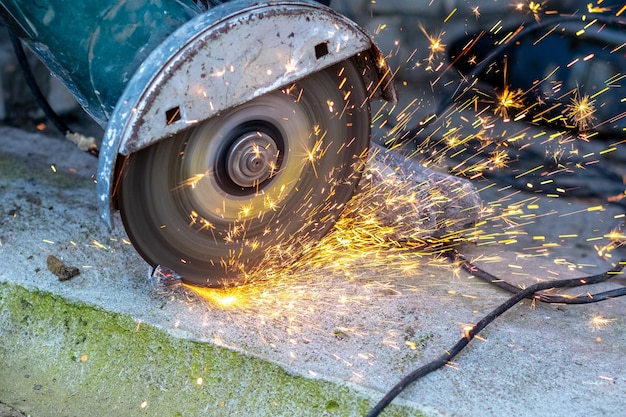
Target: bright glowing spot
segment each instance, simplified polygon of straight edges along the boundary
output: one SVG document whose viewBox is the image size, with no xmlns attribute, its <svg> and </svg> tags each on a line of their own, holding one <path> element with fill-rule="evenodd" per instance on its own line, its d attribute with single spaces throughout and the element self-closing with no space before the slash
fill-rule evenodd
<svg viewBox="0 0 626 417">
<path fill-rule="evenodd" d="M 588 95 L 581 96 L 580 98 L 577 92 L 576 95 L 565 108 L 566 116 L 570 122 L 574 124 L 575 127 L 584 132 L 584 131 L 588 130 L 595 118 L 595 101 L 590 99 Z"/>
<path fill-rule="evenodd" d="M 510 120 L 509 115 L 509 110 L 518 109 L 525 107 L 524 106 L 522 99 L 524 95 L 523 91 L 520 88 L 514 91 L 510 90 L 508 86 L 505 87 L 501 94 L 496 96 L 496 106 L 493 112 L 498 116 L 502 117 L 506 121 Z"/>
<path fill-rule="evenodd" d="M 445 32 L 441 32 L 437 35 L 429 35 L 424 27 L 420 22 L 419 27 L 423 34 L 425 35 L 429 42 L 428 48 L 430 52 L 427 61 L 431 63 L 437 58 L 439 54 L 443 52 L 445 49 L 446 44 L 442 43 L 441 38 Z"/>
<path fill-rule="evenodd" d="M 185 287 L 207 300 L 216 306 L 223 309 L 232 309 L 245 306 L 247 299 L 240 294 L 238 288 L 233 288 L 221 289 L 198 287 L 185 284 Z"/>
<path fill-rule="evenodd" d="M 506 150 L 503 150 L 499 151 L 495 151 L 491 153 L 491 156 L 489 160 L 491 167 L 496 168 L 502 168 L 506 167 L 509 160 L 509 158 Z"/>
<path fill-rule="evenodd" d="M 298 68 L 295 61 L 296 60 L 290 59 L 285 66 L 285 69 L 287 73 L 291 73 L 296 72 Z"/>
<path fill-rule="evenodd" d="M 617 320 L 613 318 L 612 319 L 606 318 L 600 315 L 595 315 L 589 320 L 589 325 L 593 331 L 599 330 L 605 327 L 606 327 L 613 322 Z"/>
</svg>

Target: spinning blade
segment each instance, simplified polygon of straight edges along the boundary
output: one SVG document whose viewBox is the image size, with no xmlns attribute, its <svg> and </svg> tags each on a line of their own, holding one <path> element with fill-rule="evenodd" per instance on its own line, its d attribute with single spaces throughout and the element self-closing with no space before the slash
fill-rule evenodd
<svg viewBox="0 0 626 417">
<path fill-rule="evenodd" d="M 133 245 L 149 264 L 167 267 L 177 272 L 187 283 L 204 286 L 221 286 L 255 278 L 268 266 L 279 266 L 294 261 L 308 245 L 315 244 L 332 226 L 356 188 L 370 139 L 370 112 L 367 92 L 356 64 L 351 59 L 311 75 L 283 89 L 261 96 L 163 141 L 130 155 L 125 162 L 120 178 L 119 203 L 123 222 Z"/>
</svg>

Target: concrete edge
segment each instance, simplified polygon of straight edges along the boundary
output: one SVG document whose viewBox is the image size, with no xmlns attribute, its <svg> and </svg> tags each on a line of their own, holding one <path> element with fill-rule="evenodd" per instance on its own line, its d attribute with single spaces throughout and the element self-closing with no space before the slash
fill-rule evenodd
<svg viewBox="0 0 626 417">
<path fill-rule="evenodd" d="M 181 339 L 122 314 L 108 312 L 85 304 L 69 302 L 59 296 L 13 284 L 0 283 L 0 333 L 3 342 L 0 346 L 0 401 L 34 416 L 125 415 L 193 416 L 198 415 L 227 416 L 239 415 L 274 416 L 362 416 L 374 403 L 362 393 L 347 385 L 291 374 L 278 365 L 210 344 Z M 392 404 L 385 412 L 384 416 L 422 416 L 426 414 L 401 405 Z"/>
</svg>

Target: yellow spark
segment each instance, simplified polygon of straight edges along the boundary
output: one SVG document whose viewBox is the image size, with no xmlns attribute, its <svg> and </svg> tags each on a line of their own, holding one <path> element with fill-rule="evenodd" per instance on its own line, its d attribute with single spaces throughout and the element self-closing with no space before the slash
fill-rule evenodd
<svg viewBox="0 0 626 417">
<path fill-rule="evenodd" d="M 618 230 L 614 228 L 610 233 L 606 235 L 606 237 L 615 242 L 626 243 L 626 235 L 625 235 Z"/>
<path fill-rule="evenodd" d="M 510 120 L 509 115 L 509 110 L 514 109 L 519 109 L 525 107 L 522 100 L 524 96 L 524 92 L 520 89 L 514 91 L 510 90 L 508 86 L 505 86 L 501 94 L 496 94 L 496 106 L 493 110 L 495 115 L 502 117 L 506 121 Z"/>
<path fill-rule="evenodd" d="M 423 34 L 425 35 L 429 42 L 429 47 L 430 53 L 428 59 L 427 59 L 430 64 L 440 53 L 442 53 L 445 49 L 446 44 L 441 42 L 441 38 L 445 32 L 441 32 L 435 36 L 428 34 L 424 27 L 420 21 L 419 27 Z"/>
<path fill-rule="evenodd" d="M 195 225 L 199 216 L 197 212 L 194 210 L 192 210 L 189 215 L 190 219 L 190 222 L 189 226 Z"/>
<path fill-rule="evenodd" d="M 573 123 L 579 131 L 584 132 L 588 130 L 595 119 L 595 100 L 590 100 L 589 96 L 587 95 L 580 97 L 577 91 L 574 98 L 572 98 L 570 103 L 565 108 L 566 116 L 569 121 Z"/>
<path fill-rule="evenodd" d="M 250 216 L 252 211 L 252 204 L 245 204 L 241 205 L 239 213 L 240 218 L 246 218 Z"/>
<path fill-rule="evenodd" d="M 617 321 L 616 320 L 615 318 L 610 319 L 604 317 L 600 315 L 595 315 L 589 320 L 589 325 L 593 331 L 599 330 L 605 327 L 606 327 L 613 322 Z"/>
<path fill-rule="evenodd" d="M 305 149 L 305 156 L 304 160 L 310 162 L 314 170 L 314 174 L 317 178 L 317 172 L 315 163 L 319 160 L 325 155 L 327 148 L 323 148 L 324 142 L 325 137 L 327 132 L 324 132 L 320 138 L 316 140 L 313 146 L 309 149 Z M 319 128 L 313 132 L 317 136 L 320 132 Z"/>
<path fill-rule="evenodd" d="M 472 12 L 474 15 L 477 20 L 480 16 L 481 15 L 479 10 L 479 6 L 476 6 L 472 7 Z"/>
<path fill-rule="evenodd" d="M 201 180 L 207 176 L 208 176 L 208 170 L 207 172 L 199 174 L 197 174 L 181 182 L 178 186 L 173 189 L 175 190 L 179 190 L 186 187 L 190 187 L 193 189 L 195 189 L 200 181 Z"/>
<path fill-rule="evenodd" d="M 458 8 L 454 8 L 448 15 L 444 20 L 444 23 L 447 23 L 450 18 L 456 13 L 457 9 Z"/>
<path fill-rule="evenodd" d="M 539 23 L 540 19 L 539 15 L 543 8 L 545 2 L 541 3 L 533 1 L 525 2 L 520 1 L 515 4 L 515 9 L 521 11 L 526 10 L 533 15 L 535 20 Z"/>
<path fill-rule="evenodd" d="M 542 6 L 541 4 L 537 2 L 531 1 L 528 6 L 529 10 L 533 13 L 535 14 L 539 12 L 540 11 Z"/>
<path fill-rule="evenodd" d="M 286 73 L 289 73 L 296 72 L 298 68 L 294 59 L 289 59 L 285 66 Z"/>
<path fill-rule="evenodd" d="M 507 151 L 505 150 L 499 150 L 501 151 L 496 151 L 492 152 L 489 160 L 490 164 L 493 168 L 503 168 L 507 166 L 509 161 L 509 157 Z"/>
<path fill-rule="evenodd" d="M 208 229 L 212 230 L 216 228 L 214 224 L 213 224 L 209 221 L 203 217 L 200 221 L 201 226 L 199 230 L 201 231 L 207 229 Z"/>
<path fill-rule="evenodd" d="M 108 248 L 103 244 L 94 239 L 92 242 L 97 248 L 107 250 Z"/>
<path fill-rule="evenodd" d="M 587 9 L 589 13 L 602 13 L 610 11 L 610 8 L 606 7 L 602 7 L 594 6 L 593 3 L 588 3 L 587 5 Z"/>
</svg>

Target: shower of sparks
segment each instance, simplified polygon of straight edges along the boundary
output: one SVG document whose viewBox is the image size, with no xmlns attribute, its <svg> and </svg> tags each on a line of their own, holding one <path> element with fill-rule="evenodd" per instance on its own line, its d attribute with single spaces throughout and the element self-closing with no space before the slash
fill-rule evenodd
<svg viewBox="0 0 626 417">
<path fill-rule="evenodd" d="M 588 95 L 584 95 L 580 98 L 578 93 L 576 93 L 575 97 L 571 99 L 571 103 L 566 106 L 566 116 L 574 125 L 579 131 L 584 132 L 588 130 L 595 119 L 595 101 L 590 99 Z"/>
<path fill-rule="evenodd" d="M 429 224 L 427 213 L 441 212 L 442 203 L 463 197 L 464 190 L 445 193 L 435 187 L 425 185 L 419 193 L 407 183 L 401 186 L 370 182 L 372 174 L 386 178 L 388 173 L 365 172 L 358 195 L 347 203 L 331 231 L 318 241 L 310 242 L 305 233 L 295 245 L 281 244 L 268 248 L 256 241 L 249 244 L 266 254 L 262 269 L 246 270 L 245 284 L 222 289 L 188 288 L 204 298 L 215 309 L 249 311 L 262 323 L 282 323 L 292 335 L 305 326 L 318 328 L 319 324 L 310 322 L 310 317 L 323 311 L 336 312 L 347 306 L 370 307 L 375 304 L 377 291 L 393 294 L 423 291 L 415 277 L 434 267 L 458 280 L 462 270 L 439 255 L 448 248 L 469 242 L 493 252 L 494 262 L 501 262 L 497 252 L 512 251 L 521 261 L 541 258 L 574 272 L 586 265 L 563 254 L 578 245 L 585 245 L 596 260 L 610 260 L 626 241 L 622 233 L 616 230 L 608 234 L 595 230 L 589 233 L 552 233 L 553 223 L 571 221 L 583 223 L 599 220 L 595 216 L 608 208 L 601 203 L 594 207 L 568 211 L 555 204 L 568 198 L 579 184 L 561 186 L 559 180 L 602 164 L 604 150 L 588 150 L 577 132 L 562 130 L 565 121 L 582 132 L 592 128 L 603 98 L 597 91 L 620 88 L 621 74 L 609 74 L 605 85 L 594 86 L 596 93 L 592 96 L 576 93 L 569 105 L 555 104 L 556 116 L 545 110 L 547 97 L 564 96 L 565 84 L 563 80 L 552 79 L 557 70 L 549 68 L 549 75 L 537 74 L 537 83 L 550 92 L 542 95 L 520 89 L 506 79 L 508 70 L 506 60 L 503 66 L 493 65 L 493 71 L 501 71 L 505 81 L 494 91 L 481 91 L 476 81 L 468 80 L 451 109 L 437 118 L 430 131 L 420 132 L 412 157 L 424 166 L 437 168 L 471 180 L 489 200 L 483 201 L 477 225 L 450 234 L 438 233 L 438 229 L 462 220 L 453 218 Z M 373 125 L 388 132 L 389 143 L 412 127 L 437 103 L 417 96 L 411 103 L 395 106 L 384 104 L 372 118 Z M 413 69 L 431 75 L 433 68 L 442 68 L 447 45 L 442 40 L 446 31 L 420 24 L 419 28 L 427 40 L 427 66 L 416 63 Z M 295 149 L 302 164 L 311 164 L 320 181 L 326 181 L 316 169 L 319 160 L 326 153 L 329 139 L 318 126 L 310 133 L 316 139 L 309 149 Z M 525 1 L 514 4 L 515 9 L 530 14 L 538 21 L 546 11 L 544 2 Z M 235 223 L 225 238 L 235 241 L 245 235 L 247 223 Z M 264 209 L 278 213 L 282 211 L 281 194 L 275 198 L 264 198 Z M 476 20 L 486 20 L 490 9 L 476 6 L 470 9 Z M 548 120 L 557 117 L 556 130 L 523 123 Z M 331 337 L 360 334 L 361 329 L 343 328 L 333 330 Z M 330 101 L 323 103 L 324 112 L 336 113 L 344 104 Z M 199 173 L 180 186 L 193 187 L 208 174 Z M 600 328 L 614 319 L 593 318 L 590 325 Z M 495 34 L 507 25 L 501 21 L 484 29 Z M 513 265 L 514 276 L 525 276 L 524 266 Z M 470 48 L 463 59 L 480 62 Z M 543 31 L 534 42 L 534 48 L 543 48 Z M 408 341 L 390 341 L 389 346 L 412 346 Z M 397 54 L 403 42 L 395 42 L 393 49 L 387 56 Z M 501 184 L 493 174 L 505 175 L 510 181 Z M 461 13 L 449 11 L 447 25 Z M 548 270 L 547 276 L 555 279 L 560 273 Z M 204 219 L 190 216 L 196 227 Z M 236 255 L 226 263 L 233 265 L 238 263 Z M 384 30 L 387 26 L 381 23 L 376 32 Z M 526 151 L 538 154 L 527 159 Z M 625 194 L 618 194 L 614 199 L 623 199 Z M 447 69 L 438 73 L 439 79 Z"/>
<path fill-rule="evenodd" d="M 432 221 L 428 214 L 441 211 L 441 207 L 456 199 L 466 198 L 467 189 L 458 184 L 454 190 L 430 188 L 416 188 L 413 181 L 401 181 L 394 177 L 393 169 L 379 163 L 386 158 L 373 152 L 379 159 L 369 162 L 370 168 L 364 175 L 359 193 L 347 205 L 331 231 L 319 241 L 307 243 L 306 235 L 294 244 L 286 246 L 279 245 L 265 250 L 266 261 L 260 269 L 245 271 L 248 277 L 244 285 L 233 286 L 225 289 L 188 288 L 221 310 L 269 311 L 283 311 L 288 308 L 295 316 L 311 314 L 311 299 L 319 299 L 314 305 L 328 301 L 334 295 L 325 291 L 319 293 L 311 288 L 324 288 L 324 280 L 343 280 L 344 284 L 335 288 L 337 299 L 332 303 L 347 304 L 370 302 L 366 296 L 349 296 L 345 295 L 345 282 L 361 281 L 361 285 L 386 286 L 385 281 L 414 275 L 425 267 L 455 268 L 436 255 L 442 251 L 465 241 L 459 237 L 462 232 L 454 223 L 467 221 L 465 217 L 441 219 L 440 223 Z M 369 284 L 371 270 L 385 264 L 389 269 L 386 275 Z M 298 311 L 294 304 L 303 298 L 307 298 L 307 311 Z M 445 228 L 459 232 L 442 233 L 438 238 L 432 237 Z M 391 285 L 388 291 L 397 291 Z"/>
</svg>

